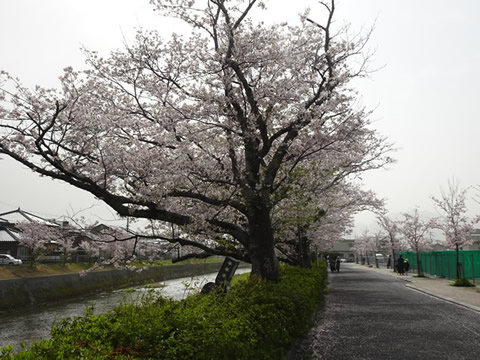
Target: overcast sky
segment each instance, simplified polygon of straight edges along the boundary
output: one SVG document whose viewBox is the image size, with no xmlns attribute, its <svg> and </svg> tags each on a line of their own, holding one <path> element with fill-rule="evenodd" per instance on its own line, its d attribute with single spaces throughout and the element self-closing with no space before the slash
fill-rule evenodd
<svg viewBox="0 0 480 360">
<path fill-rule="evenodd" d="M 454 177 L 465 187 L 480 184 L 480 39 L 480 2 L 475 0 L 339 0 L 337 4 L 336 23 L 350 23 L 353 29 L 369 28 L 375 23 L 375 29 L 370 42 L 370 48 L 376 51 L 371 67 L 379 69 L 368 78 L 355 83 L 367 108 L 374 109 L 374 126 L 399 148 L 394 157 L 399 161 L 387 170 L 380 170 L 364 175 L 363 180 L 366 188 L 374 189 L 380 197 L 387 199 L 387 208 L 394 216 L 417 207 L 426 215 L 436 215 L 430 196 L 439 194 L 440 186 L 446 188 L 448 179 Z M 167 32 L 175 28 L 175 23 L 160 17 L 151 10 L 148 0 L 0 0 L 0 68 L 20 78 L 25 85 L 55 86 L 63 68 L 70 65 L 78 69 L 84 68 L 84 58 L 80 49 L 82 46 L 106 54 L 132 39 L 136 27 L 155 28 Z M 46 217 L 56 217 L 69 214 L 95 205 L 83 214 L 103 221 L 114 218 L 113 213 L 89 194 L 53 180 L 42 178 L 5 157 L 0 162 L 0 212 L 20 207 Z M 265 16 L 276 21 L 295 19 L 297 14 L 310 4 L 313 9 L 311 16 L 315 18 L 318 1 L 306 0 L 271 0 Z M 374 218 L 368 214 L 357 216 L 356 233 L 374 223 Z M 480 214 L 480 206 L 470 200 L 470 215 Z"/>
</svg>

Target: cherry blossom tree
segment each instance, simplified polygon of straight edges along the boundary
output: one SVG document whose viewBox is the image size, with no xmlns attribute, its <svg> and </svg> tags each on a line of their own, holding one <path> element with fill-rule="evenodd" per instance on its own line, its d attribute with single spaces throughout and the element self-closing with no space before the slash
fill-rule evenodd
<svg viewBox="0 0 480 360">
<path fill-rule="evenodd" d="M 353 249 L 356 255 L 357 262 L 358 264 L 358 260 L 360 257 L 362 265 L 364 264 L 364 258 L 366 255 L 365 245 L 363 240 L 365 239 L 362 237 L 358 237 L 354 239 Z"/>
<path fill-rule="evenodd" d="M 96 263 L 93 268 L 94 269 L 108 265 L 112 265 L 118 268 L 134 268 L 129 265 L 131 261 L 136 259 L 136 254 L 139 247 L 140 236 L 129 232 L 119 227 L 113 227 L 97 224 L 88 228 L 82 230 L 88 239 L 81 242 L 80 246 L 92 257 L 97 259 Z"/>
<path fill-rule="evenodd" d="M 370 265 L 369 255 L 372 253 L 375 254 L 377 247 L 377 238 L 373 235 L 371 235 L 368 229 L 365 229 L 359 237 L 355 239 L 353 248 L 357 254 L 366 259 L 368 265 Z M 361 264 L 364 264 L 363 259 Z"/>
<path fill-rule="evenodd" d="M 100 247 L 94 242 L 90 240 L 83 240 L 79 243 L 79 247 L 85 251 L 88 255 L 90 258 L 97 259 L 100 257 Z"/>
<path fill-rule="evenodd" d="M 297 179 L 288 184 L 289 192 L 276 202 L 272 212 L 272 222 L 275 235 L 275 246 L 282 255 L 281 259 L 286 262 L 306 266 L 310 266 L 312 248 L 322 251 L 328 251 L 334 243 L 349 233 L 353 225 L 353 214 L 359 211 L 380 207 L 383 203 L 375 197 L 374 193 L 362 190 L 359 186 L 347 180 L 347 175 L 353 175 L 353 169 L 344 169 L 342 174 L 325 169 L 321 172 L 318 165 L 311 169 L 302 169 Z"/>
<path fill-rule="evenodd" d="M 192 255 L 229 255 L 252 263 L 252 272 L 270 280 L 276 280 L 278 276 L 272 215 L 276 202 L 291 192 L 285 190 L 295 177 L 297 169 L 315 162 L 325 164 L 334 173 L 341 173 L 346 167 L 359 173 L 389 163 L 390 145 L 370 127 L 369 114 L 356 101 L 357 95 L 349 86 L 350 80 L 366 75 L 366 61 L 369 57 L 364 50 L 369 35 L 349 37 L 346 29 L 334 29 L 335 1 L 321 2 L 324 13 L 304 14 L 297 24 L 269 24 L 253 21 L 252 13 L 266 10 L 264 3 L 254 0 L 211 1 L 165 0 L 151 2 L 161 14 L 176 18 L 191 26 L 190 36 L 174 34 L 167 40 L 154 31 L 140 31 L 132 44 L 104 58 L 94 52 L 86 51 L 88 70 L 80 72 L 66 67 L 59 89 L 25 88 L 12 76 L 2 73 L 5 82 L 0 93 L 0 154 L 8 155 L 39 174 L 63 181 L 91 193 L 114 209 L 119 215 L 176 224 L 181 230 L 176 238 L 163 234 L 168 241 L 196 247 L 200 252 Z"/>
<path fill-rule="evenodd" d="M 75 237 L 67 232 L 65 231 L 60 230 L 58 234 L 59 236 L 56 241 L 58 249 L 61 251 L 61 255 L 63 264 L 65 267 L 70 255 L 77 251 L 78 247 L 75 243 Z"/>
<path fill-rule="evenodd" d="M 448 191 L 441 190 L 441 198 L 431 197 L 434 204 L 441 217 L 435 220 L 434 226 L 442 230 L 445 235 L 447 244 L 456 250 L 456 276 L 458 280 L 461 276 L 460 272 L 459 253 L 459 249 L 463 246 L 468 243 L 468 237 L 472 232 L 476 223 L 480 222 L 480 215 L 472 218 L 467 216 L 468 209 L 466 205 L 466 199 L 469 188 L 461 188 L 459 182 L 454 179 L 448 180 Z"/>
<path fill-rule="evenodd" d="M 288 185 L 288 193 L 279 200 L 272 212 L 276 248 L 285 256 L 281 260 L 307 267 L 310 263 L 312 247 L 321 251 L 329 251 L 335 243 L 350 232 L 353 225 L 353 215 L 357 212 L 367 210 L 374 210 L 383 206 L 383 202 L 377 198 L 373 192 L 364 190 L 352 181 L 360 168 L 346 166 L 333 172 L 330 166 L 323 164 L 311 164 L 310 169 L 302 168 L 297 171 L 297 178 L 292 180 Z M 366 171 L 364 166 L 361 171 Z"/>
<path fill-rule="evenodd" d="M 35 221 L 29 222 L 19 222 L 16 226 L 20 231 L 19 240 L 19 244 L 29 249 L 30 267 L 35 267 L 37 260 L 49 250 L 48 247 L 55 248 L 57 247 L 57 241 L 62 238 L 62 234 L 58 227 L 51 226 Z"/>
<path fill-rule="evenodd" d="M 407 244 L 411 250 L 416 252 L 417 262 L 417 267 L 418 275 L 422 275 L 420 258 L 419 256 L 419 252 L 431 249 L 432 241 L 430 230 L 431 232 L 433 225 L 432 220 L 425 221 L 420 218 L 418 208 L 414 208 L 410 213 L 403 213 L 403 220 L 401 220 L 399 224 L 400 232 L 403 236 Z"/>
<path fill-rule="evenodd" d="M 400 231 L 398 223 L 390 218 L 384 214 L 379 214 L 377 217 L 377 222 L 383 232 L 388 240 L 388 246 L 392 254 L 392 261 L 395 263 L 396 255 L 401 249 L 400 238 L 399 240 Z M 393 266 L 395 272 L 397 267 Z"/>
<path fill-rule="evenodd" d="M 330 197 L 324 196 L 325 205 L 324 207 L 326 214 L 318 223 L 313 226 L 309 233 L 312 243 L 317 247 L 321 249 L 323 244 L 328 250 L 332 249 L 335 243 L 345 238 L 345 236 L 351 234 L 354 224 L 354 215 L 359 212 L 364 211 L 374 211 L 383 206 L 383 201 L 377 198 L 373 192 L 369 191 L 363 191 L 357 186 L 350 184 L 347 186 L 343 186 L 337 189 L 336 197 Z"/>
<path fill-rule="evenodd" d="M 53 224 L 47 224 L 35 221 L 29 222 L 21 222 L 15 226 L 20 230 L 21 234 L 19 240 L 19 244 L 26 247 L 30 250 L 30 263 L 33 268 L 39 258 L 44 255 L 56 251 L 60 251 L 62 255 L 62 261 L 65 266 L 69 255 L 76 251 L 77 247 L 75 244 L 75 235 L 70 232 L 69 230 Z"/>
</svg>

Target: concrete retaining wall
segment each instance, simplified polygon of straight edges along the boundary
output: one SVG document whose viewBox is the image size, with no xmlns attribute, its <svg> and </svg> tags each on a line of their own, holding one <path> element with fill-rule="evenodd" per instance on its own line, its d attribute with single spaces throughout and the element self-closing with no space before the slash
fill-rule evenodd
<svg viewBox="0 0 480 360">
<path fill-rule="evenodd" d="M 14 279 L 0 280 L 0 310 L 5 310 L 9 308 L 32 305 L 100 292 L 105 290 L 137 285 L 146 283 L 199 275 L 216 272 L 220 269 L 222 263 L 205 263 L 201 264 L 192 264 L 152 267 L 140 272 L 125 270 L 113 270 L 88 273 L 82 276 L 78 273 L 62 275 Z"/>
</svg>

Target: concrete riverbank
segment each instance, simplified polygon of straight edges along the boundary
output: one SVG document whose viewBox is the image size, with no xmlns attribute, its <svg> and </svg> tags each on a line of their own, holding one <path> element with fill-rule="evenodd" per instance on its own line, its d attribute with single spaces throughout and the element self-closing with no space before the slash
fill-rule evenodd
<svg viewBox="0 0 480 360">
<path fill-rule="evenodd" d="M 218 271 L 221 265 L 221 261 L 218 263 L 185 264 L 181 265 L 150 267 L 139 272 L 130 270 L 114 270 L 94 272 L 83 274 L 77 273 L 73 274 L 45 276 L 41 277 L 0 280 L 0 311 L 18 307 L 33 305 L 91 294 L 110 289 L 114 289 L 177 278 L 201 275 Z"/>
</svg>

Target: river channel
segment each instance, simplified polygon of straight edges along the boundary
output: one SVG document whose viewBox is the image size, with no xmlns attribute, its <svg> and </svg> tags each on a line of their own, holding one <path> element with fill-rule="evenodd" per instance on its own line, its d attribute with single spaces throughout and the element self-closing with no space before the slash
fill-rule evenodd
<svg viewBox="0 0 480 360">
<path fill-rule="evenodd" d="M 217 273 L 213 273 L 194 277 L 174 279 L 160 282 L 150 287 L 136 287 L 101 293 L 94 296 L 73 299 L 59 303 L 31 307 L 0 313 L 0 348 L 11 344 L 17 351 L 21 349 L 21 343 L 25 343 L 28 348 L 32 342 L 50 338 L 50 330 L 55 323 L 65 318 L 84 315 L 87 308 L 94 304 L 94 313 L 96 314 L 108 312 L 121 302 L 132 302 L 147 291 L 157 291 L 162 296 L 180 300 L 192 293 L 198 291 L 208 282 L 214 282 Z M 251 271 L 247 268 L 237 269 L 236 274 L 240 274 Z"/>
</svg>

